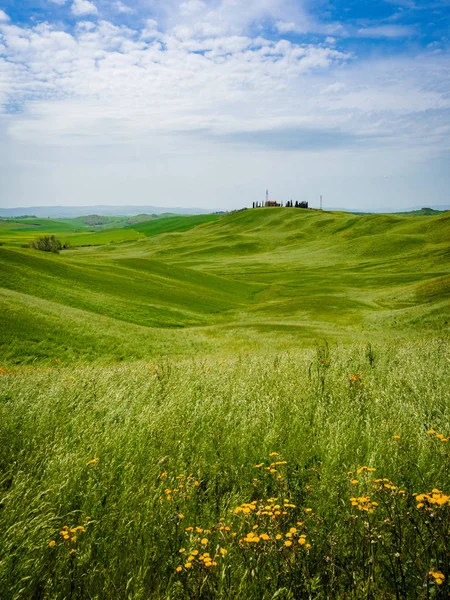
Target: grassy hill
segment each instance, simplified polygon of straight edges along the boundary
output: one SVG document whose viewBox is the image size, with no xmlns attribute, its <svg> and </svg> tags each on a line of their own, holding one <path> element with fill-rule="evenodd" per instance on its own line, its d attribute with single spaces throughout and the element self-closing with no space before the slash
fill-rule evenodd
<svg viewBox="0 0 450 600">
<path fill-rule="evenodd" d="M 267 348 L 282 350 L 294 345 L 309 345 L 319 338 L 349 341 L 413 334 L 417 332 L 442 333 L 448 329 L 450 261 L 449 239 L 450 214 L 412 219 L 396 215 L 357 215 L 281 208 L 242 211 L 223 216 L 173 217 L 80 236 L 89 241 L 109 240 L 108 245 L 71 250 L 55 256 L 28 249 L 0 247 L 2 305 L 10 317 L 1 339 L 9 361 L 36 360 L 36 343 L 40 359 L 90 357 L 98 360 L 138 358 L 146 354 L 185 355 L 192 344 L 199 352 L 232 351 L 245 347 L 256 350 Z M 48 333 L 30 341 L 34 321 Z M 129 232 L 131 239 L 114 243 L 115 235 Z M 169 345 L 166 335 L 167 328 L 174 329 Z M 58 311 L 65 315 L 63 333 Z M 86 324 L 80 333 L 79 319 Z M 110 319 L 107 329 L 101 324 Z M 141 328 L 138 336 L 132 327 Z M 36 302 L 43 308 L 36 312 Z"/>
<path fill-rule="evenodd" d="M 23 218 L 19 219 L 0 219 L 0 245 L 15 246 L 22 246 L 44 235 L 57 235 L 65 245 L 73 247 L 80 246 L 93 246 L 138 239 L 166 232 L 186 231 L 200 224 L 218 220 L 220 215 L 210 214 L 182 216 L 165 213 L 157 215 L 137 215 L 133 217 L 122 217 L 91 215 L 68 219 Z"/>
<path fill-rule="evenodd" d="M 450 519 L 449 473 L 450 415 L 449 377 L 450 213 L 433 216 L 369 215 L 273 208 L 241 211 L 215 218 L 173 217 L 90 233 L 55 231 L 58 236 L 94 242 L 53 255 L 20 246 L 19 240 L 42 226 L 27 222 L 11 232 L 0 252 L 0 599 L 105 600 L 192 600 L 397 599 L 440 600 L 449 597 L 450 572 L 448 538 Z"/>
</svg>

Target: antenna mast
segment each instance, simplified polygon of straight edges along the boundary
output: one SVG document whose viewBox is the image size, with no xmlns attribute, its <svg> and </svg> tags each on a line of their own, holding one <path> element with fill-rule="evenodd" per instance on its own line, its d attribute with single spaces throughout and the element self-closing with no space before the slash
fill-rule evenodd
<svg viewBox="0 0 450 600">
<path fill-rule="evenodd" d="M 267 188 L 266 191 L 266 204 L 268 201 L 268 196 L 269 198 L 268 190 Z"/>
<path fill-rule="evenodd" d="M 322 210 L 322 195 L 320 195 L 320 210 Z"/>
</svg>

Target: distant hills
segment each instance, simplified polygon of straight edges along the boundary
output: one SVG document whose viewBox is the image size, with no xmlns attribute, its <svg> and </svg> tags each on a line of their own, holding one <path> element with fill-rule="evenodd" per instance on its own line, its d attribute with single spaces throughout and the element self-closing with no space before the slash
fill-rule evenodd
<svg viewBox="0 0 450 600">
<path fill-rule="evenodd" d="M 166 207 L 131 205 L 127 206 L 96 205 L 92 206 L 43 206 L 8 208 L 0 208 L 0 218 L 11 218 L 26 217 L 43 218 L 64 219 L 88 216 L 106 216 L 127 217 L 141 215 L 146 215 L 150 219 L 160 215 L 195 215 L 216 213 L 226 211 L 217 211 L 201 208 Z M 450 205 L 431 205 L 426 207 L 416 207 L 400 210 L 394 207 L 384 210 L 365 211 L 357 208 L 350 208 L 325 206 L 323 210 L 332 211 L 341 211 L 356 214 L 410 214 L 414 216 L 422 216 L 431 215 L 450 210 Z"/>
<path fill-rule="evenodd" d="M 207 214 L 213 212 L 207 209 L 197 208 L 167 207 L 163 207 L 135 205 L 122 206 L 100 205 L 92 206 L 41 206 L 9 208 L 0 208 L 0 217 L 19 217 L 24 216 L 46 218 L 70 218 L 88 215 L 117 216 L 132 216 L 145 213 L 151 215 L 156 215 L 167 213 L 182 215 Z"/>
</svg>

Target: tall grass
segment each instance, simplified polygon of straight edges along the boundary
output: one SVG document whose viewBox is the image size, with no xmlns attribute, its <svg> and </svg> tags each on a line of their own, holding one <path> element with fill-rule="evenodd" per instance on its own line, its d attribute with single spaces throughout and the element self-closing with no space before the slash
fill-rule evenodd
<svg viewBox="0 0 450 600">
<path fill-rule="evenodd" d="M 446 598 L 449 592 L 449 443 L 449 342 L 437 338 L 433 342 L 339 347 L 319 343 L 316 348 L 269 356 L 245 355 L 224 359 L 143 362 L 107 367 L 65 368 L 55 362 L 51 369 L 2 369 L 0 376 L 0 591 L 1 599 L 240 598 L 244 600 L 278 598 Z"/>
</svg>

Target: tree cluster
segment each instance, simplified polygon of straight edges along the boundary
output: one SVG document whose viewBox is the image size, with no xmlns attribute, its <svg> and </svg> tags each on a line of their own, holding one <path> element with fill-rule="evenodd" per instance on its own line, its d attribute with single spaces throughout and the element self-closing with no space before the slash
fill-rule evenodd
<svg viewBox="0 0 450 600">
<path fill-rule="evenodd" d="M 36 239 L 29 244 L 31 248 L 47 252 L 58 253 L 63 247 L 62 242 L 53 235 L 51 236 L 46 236 L 41 237 Z"/>
</svg>

